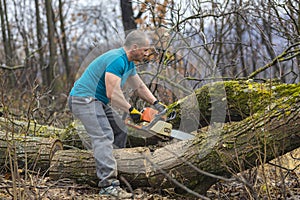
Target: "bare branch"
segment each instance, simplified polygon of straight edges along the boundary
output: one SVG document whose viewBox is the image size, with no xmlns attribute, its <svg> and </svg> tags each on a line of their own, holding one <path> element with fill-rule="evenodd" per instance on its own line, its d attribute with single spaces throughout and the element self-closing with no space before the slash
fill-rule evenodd
<svg viewBox="0 0 300 200">
<path fill-rule="evenodd" d="M 279 55 L 276 57 L 269 63 L 255 71 L 248 76 L 248 78 L 252 78 L 256 76 L 258 74 L 264 71 L 269 68 L 275 64 L 279 62 L 283 62 L 284 61 L 290 60 L 299 55 L 300 55 L 300 49 L 298 48 L 293 49 L 295 50 L 290 50 L 293 48 L 299 45 L 300 45 L 300 42 L 299 42 L 290 46 Z M 291 54 L 293 55 L 290 55 Z"/>
<path fill-rule="evenodd" d="M 187 88 L 184 87 L 179 84 L 172 81 L 166 77 L 165 76 L 157 75 L 154 74 L 148 71 L 144 71 L 139 73 L 141 75 L 151 75 L 151 76 L 159 78 L 161 80 L 166 82 L 167 83 L 168 83 L 173 86 L 179 89 L 185 93 L 190 94 L 192 91 Z"/>
<path fill-rule="evenodd" d="M 0 65 L 0 68 L 8 70 L 14 70 L 22 68 L 26 67 L 24 65 L 20 65 L 10 66 L 4 65 Z"/>
</svg>

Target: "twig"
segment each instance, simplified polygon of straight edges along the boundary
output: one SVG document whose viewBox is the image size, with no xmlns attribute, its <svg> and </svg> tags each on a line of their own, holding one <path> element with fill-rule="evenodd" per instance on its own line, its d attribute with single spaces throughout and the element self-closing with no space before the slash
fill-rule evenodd
<svg viewBox="0 0 300 200">
<path fill-rule="evenodd" d="M 269 68 L 275 64 L 279 62 L 281 62 L 289 60 L 299 55 L 300 55 L 300 49 L 298 48 L 291 50 L 293 48 L 299 45 L 300 45 L 300 42 L 298 42 L 290 46 L 279 55 L 275 58 L 269 63 L 255 71 L 251 73 L 248 77 L 250 79 L 252 78 L 263 71 Z M 292 53 L 294 54 L 290 55 L 288 55 Z"/>
<path fill-rule="evenodd" d="M 8 66 L 6 65 L 0 65 L 0 69 L 1 68 L 8 70 L 14 70 L 26 67 L 23 65 Z"/>
<path fill-rule="evenodd" d="M 175 87 L 188 94 L 190 94 L 192 91 L 182 86 L 181 85 L 174 82 L 163 76 L 159 75 L 157 75 L 157 79 L 158 77 L 159 79 L 164 81 Z M 148 71 L 144 71 L 142 72 L 138 73 L 141 75 L 147 74 L 145 75 L 148 75 L 154 76 L 156 75 Z"/>
<path fill-rule="evenodd" d="M 191 194 L 199 198 L 201 198 L 205 200 L 210 200 L 210 199 L 190 189 L 184 185 L 179 182 L 175 179 L 169 175 L 156 164 L 150 160 L 147 156 L 147 155 L 144 154 L 145 159 L 149 162 L 158 170 L 168 179 L 175 184 L 179 186 L 186 191 Z"/>
</svg>

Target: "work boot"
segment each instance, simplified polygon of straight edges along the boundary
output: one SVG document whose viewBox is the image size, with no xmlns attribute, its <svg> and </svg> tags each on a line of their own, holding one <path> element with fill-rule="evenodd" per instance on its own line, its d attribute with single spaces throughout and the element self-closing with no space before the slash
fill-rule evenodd
<svg viewBox="0 0 300 200">
<path fill-rule="evenodd" d="M 106 187 L 100 189 L 100 190 L 99 194 L 102 195 L 109 195 L 115 197 L 117 197 L 119 199 L 126 199 L 134 197 L 132 193 L 129 193 L 124 190 L 119 186 L 113 185 L 110 186 Z"/>
</svg>

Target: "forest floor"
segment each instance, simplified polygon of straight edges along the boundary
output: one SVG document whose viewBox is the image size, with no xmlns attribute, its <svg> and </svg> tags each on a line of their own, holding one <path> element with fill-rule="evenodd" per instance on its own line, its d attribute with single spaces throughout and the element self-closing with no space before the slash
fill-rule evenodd
<svg viewBox="0 0 300 200">
<path fill-rule="evenodd" d="M 221 181 L 212 186 L 207 192 L 206 197 L 213 200 L 240 200 L 257 199 L 296 200 L 300 199 L 300 148 L 280 158 L 271 162 L 273 164 L 266 164 L 257 168 L 240 173 L 236 177 L 246 180 L 248 186 L 238 181 L 228 182 Z M 114 199 L 107 196 L 102 196 L 98 194 L 99 189 L 87 185 L 77 184 L 68 179 L 52 181 L 46 176 L 37 175 L 33 173 L 26 176 L 20 171 L 19 182 L 13 182 L 10 173 L 2 173 L 0 176 L 0 200 L 10 199 L 27 200 L 31 199 L 36 200 L 103 200 Z M 136 199 L 144 200 L 199 199 L 183 195 L 175 194 L 172 189 L 168 189 L 158 191 L 150 188 L 141 188 L 133 190 Z"/>
</svg>

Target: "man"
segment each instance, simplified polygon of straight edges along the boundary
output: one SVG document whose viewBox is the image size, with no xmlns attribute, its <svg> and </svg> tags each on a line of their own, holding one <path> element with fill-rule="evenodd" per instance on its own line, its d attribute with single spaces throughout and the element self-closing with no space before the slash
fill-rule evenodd
<svg viewBox="0 0 300 200">
<path fill-rule="evenodd" d="M 159 111 L 165 110 L 166 106 L 158 101 L 137 74 L 135 65 L 133 61 L 142 61 L 148 55 L 149 41 L 146 34 L 138 29 L 129 33 L 125 40 L 123 47 L 111 50 L 98 57 L 92 61 L 79 79 L 74 84 L 69 97 L 69 107 L 72 112 L 83 124 L 90 138 L 96 164 L 97 175 L 100 180 L 98 184 L 100 188 L 100 194 L 106 194 L 121 198 L 129 198 L 133 195 L 127 192 L 120 187 L 120 183 L 117 177 L 117 166 L 115 158 L 113 156 L 113 148 L 122 148 L 126 146 L 127 132 L 126 126 L 119 115 L 114 111 L 110 105 L 115 106 L 125 112 L 129 113 L 130 117 L 136 122 L 141 121 L 141 113 L 128 102 L 125 98 L 122 89 L 126 81 L 137 93 L 140 98 L 153 105 Z"/>
</svg>

